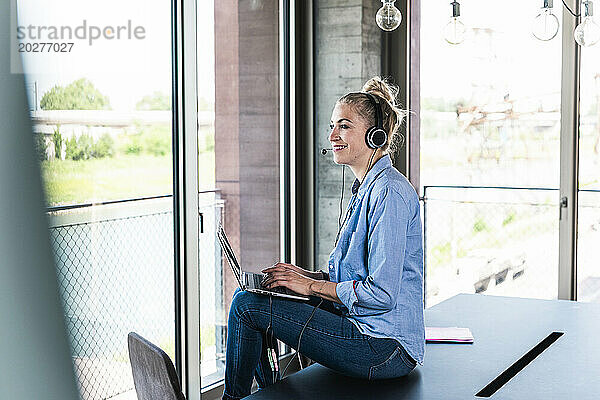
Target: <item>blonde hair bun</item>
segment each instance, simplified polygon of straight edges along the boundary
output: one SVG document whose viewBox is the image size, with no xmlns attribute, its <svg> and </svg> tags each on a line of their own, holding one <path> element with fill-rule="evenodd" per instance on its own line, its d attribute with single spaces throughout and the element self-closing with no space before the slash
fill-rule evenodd
<svg viewBox="0 0 600 400">
<path fill-rule="evenodd" d="M 378 97 L 383 117 L 382 125 L 388 136 L 388 143 L 380 149 L 384 151 L 397 152 L 402 148 L 404 142 L 404 138 L 399 130 L 407 112 L 399 107 L 396 102 L 396 98 L 399 92 L 398 86 L 383 78 L 376 76 L 367 81 L 363 86 L 361 92 L 351 92 L 341 97 L 338 101 L 339 103 L 352 105 L 365 121 L 367 121 L 371 124 L 375 125 L 375 107 L 364 93 L 366 92 Z"/>
<path fill-rule="evenodd" d="M 399 92 L 399 88 L 395 85 L 382 78 L 379 76 L 375 76 L 367 81 L 363 86 L 362 89 L 363 92 L 367 92 L 375 95 L 381 98 L 386 100 L 391 106 L 395 106 L 396 97 Z"/>
</svg>

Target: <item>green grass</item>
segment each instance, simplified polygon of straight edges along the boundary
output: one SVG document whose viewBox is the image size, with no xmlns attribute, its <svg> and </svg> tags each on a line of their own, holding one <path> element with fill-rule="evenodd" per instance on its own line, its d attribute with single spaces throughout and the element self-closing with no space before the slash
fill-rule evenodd
<svg viewBox="0 0 600 400">
<path fill-rule="evenodd" d="M 117 157 L 74 161 L 70 160 L 55 160 L 42 162 L 42 172 L 47 199 L 47 204 L 51 206 L 115 200 L 168 194 L 172 194 L 172 159 L 170 155 L 156 156 L 145 154 L 139 155 L 121 155 Z M 214 188 L 214 153 L 205 152 L 199 156 L 199 185 L 201 189 Z"/>
<path fill-rule="evenodd" d="M 74 161 L 70 160 L 55 160 L 42 162 L 43 177 L 46 190 L 47 201 L 49 205 L 85 203 L 147 196 L 168 194 L 172 193 L 172 163 L 170 155 L 159 157 L 148 155 L 131 155 L 112 158 L 95 159 Z"/>
<path fill-rule="evenodd" d="M 201 354 L 207 353 L 208 358 L 215 355 L 209 353 L 209 348 L 215 345 L 215 325 L 203 325 L 201 328 L 201 348 L 200 350 Z M 175 345 L 174 338 L 170 337 L 163 337 L 157 341 L 156 345 L 162 349 L 175 362 Z M 118 362 L 129 362 L 129 356 L 127 352 L 119 352 L 112 355 L 112 360 Z"/>
<path fill-rule="evenodd" d="M 207 349 L 212 346 L 215 346 L 215 325 L 202 325 L 200 333 L 201 349 L 201 353 L 204 353 L 208 351 Z"/>
<path fill-rule="evenodd" d="M 516 214 L 514 210 L 511 210 L 502 222 L 502 225 L 503 227 L 515 221 Z"/>
<path fill-rule="evenodd" d="M 452 243 L 449 241 L 433 246 L 430 252 L 431 258 L 429 262 L 429 266 L 430 272 L 436 269 L 441 266 L 445 266 L 450 263 L 453 257 L 461 258 L 467 256 L 467 251 L 464 247 L 463 240 L 464 239 L 460 238 L 455 243 L 456 247 L 455 252 L 457 254 L 452 254 Z"/>
<path fill-rule="evenodd" d="M 434 273 L 438 268 L 447 266 L 455 256 L 458 261 L 475 250 L 498 250 L 512 243 L 516 243 L 536 235 L 543 235 L 557 230 L 557 220 L 552 218 L 556 210 L 551 207 L 541 207 L 537 209 L 520 212 L 511 209 L 508 214 L 502 221 L 500 226 L 494 226 L 480 217 L 476 219 L 471 231 L 466 233 L 456 240 L 455 254 L 452 254 L 452 243 L 448 241 L 432 244 L 429 250 L 428 269 L 430 273 Z"/>
<path fill-rule="evenodd" d="M 484 231 L 490 230 L 490 229 L 487 225 L 484 219 L 480 217 L 478 217 L 473 225 L 473 231 L 474 233 L 478 233 Z"/>
</svg>

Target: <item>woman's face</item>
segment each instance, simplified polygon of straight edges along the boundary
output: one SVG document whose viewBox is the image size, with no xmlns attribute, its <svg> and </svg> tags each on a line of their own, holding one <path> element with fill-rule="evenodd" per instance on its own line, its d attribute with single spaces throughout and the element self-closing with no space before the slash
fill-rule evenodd
<svg viewBox="0 0 600 400">
<path fill-rule="evenodd" d="M 364 167 L 367 163 L 371 153 L 365 142 L 365 133 L 368 128 L 367 124 L 364 120 L 354 109 L 352 105 L 337 103 L 333 111 L 330 123 L 330 129 L 329 140 L 333 149 L 334 163 L 358 167 Z"/>
</svg>

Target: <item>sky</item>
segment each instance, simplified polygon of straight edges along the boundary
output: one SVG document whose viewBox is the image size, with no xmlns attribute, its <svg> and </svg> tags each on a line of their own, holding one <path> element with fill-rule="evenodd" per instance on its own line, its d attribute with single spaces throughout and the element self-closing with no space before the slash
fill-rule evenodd
<svg viewBox="0 0 600 400">
<path fill-rule="evenodd" d="M 493 39 L 487 41 L 485 35 L 474 36 L 471 32 L 463 44 L 456 46 L 449 45 L 443 40 L 442 31 L 451 14 L 450 1 L 423 0 L 421 4 L 421 97 L 472 98 L 477 92 L 473 85 L 494 85 L 499 95 L 509 93 L 512 99 L 560 93 L 561 32 L 550 42 L 541 42 L 531 35 L 531 26 L 542 5 L 542 0 L 505 0 L 501 2 L 486 0 L 461 0 L 461 17 L 470 32 L 475 28 L 485 27 L 493 29 Z M 25 54 L 24 60 L 27 83 L 37 82 L 39 96 L 56 84 L 65 85 L 81 77 L 89 78 L 101 92 L 109 96 L 113 110 L 132 110 L 142 97 L 156 91 L 171 92 L 171 29 L 170 0 L 106 0 L 101 2 L 86 0 L 19 0 L 19 25 L 66 25 L 77 28 L 85 18 L 88 23 L 100 26 L 125 25 L 130 19 L 134 25 L 144 26 L 146 34 L 145 40 L 98 40 L 91 47 L 85 43 L 76 43 L 72 54 Z M 214 0 L 199 0 L 198 5 L 198 95 L 210 103 L 214 100 Z M 582 93 L 587 96 L 595 91 L 592 80 L 600 63 L 600 43 L 592 48 L 582 50 Z M 562 5 L 556 0 L 554 9 L 557 16 L 562 20 Z"/>
<path fill-rule="evenodd" d="M 557 37 L 545 43 L 534 38 L 531 31 L 534 19 L 539 14 L 543 0 L 505 0 L 501 1 L 461 0 L 461 18 L 471 33 L 461 45 L 451 45 L 445 42 L 441 31 L 451 17 L 451 1 L 422 0 L 421 5 L 421 97 L 438 97 L 471 98 L 477 91 L 472 85 L 492 85 L 498 90 L 498 94 L 509 93 L 512 99 L 521 99 L 534 96 L 560 93 L 561 75 L 562 5 L 560 1 L 554 1 L 554 13 L 561 23 Z M 590 80 L 600 66 L 600 44 L 582 50 L 582 96 L 590 95 Z M 492 28 L 494 37 L 490 42 L 483 39 L 485 35 L 473 36 L 473 28 Z"/>
<path fill-rule="evenodd" d="M 108 0 L 99 1 L 81 0 L 18 0 L 19 26 L 69 26 L 75 28 L 82 25 L 84 19 L 88 26 L 93 24 L 102 28 L 109 26 L 126 26 L 130 19 L 133 26 L 143 26 L 146 37 L 142 40 L 97 40 L 91 46 L 85 41 L 76 41 L 71 53 L 23 53 L 27 84 L 37 83 L 39 96 L 55 85 L 66 85 L 75 80 L 84 77 L 92 81 L 101 92 L 109 97 L 113 109 L 124 111 L 135 109 L 135 104 L 144 96 L 157 91 L 171 93 L 171 2 L 167 0 L 128 0 L 124 1 Z M 214 97 L 214 59 L 213 0 L 198 0 L 198 53 L 199 95 L 211 102 Z"/>
<path fill-rule="evenodd" d="M 461 1 L 461 18 L 469 33 L 465 41 L 459 45 L 450 45 L 443 39 L 442 30 L 450 19 L 451 13 L 450 1 L 424 0 L 422 4 L 421 53 L 421 93 L 423 97 L 445 96 L 470 98 L 474 90 L 471 84 L 482 85 L 492 85 L 510 92 L 512 97 L 526 96 L 535 93 L 556 92 L 560 91 L 560 33 L 551 42 L 542 42 L 531 36 L 530 27 L 540 8 L 536 1 L 506 0 L 499 2 L 472 0 Z M 474 28 L 490 28 L 493 32 L 491 37 L 484 34 L 474 35 Z"/>
</svg>

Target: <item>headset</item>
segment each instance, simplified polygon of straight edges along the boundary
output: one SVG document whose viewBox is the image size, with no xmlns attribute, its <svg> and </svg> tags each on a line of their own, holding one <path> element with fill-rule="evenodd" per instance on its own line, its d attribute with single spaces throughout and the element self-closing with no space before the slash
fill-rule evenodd
<svg viewBox="0 0 600 400">
<path fill-rule="evenodd" d="M 387 133 L 383 127 L 383 115 L 380 103 L 376 96 L 368 92 L 353 92 L 353 93 L 365 95 L 371 102 L 375 109 L 375 125 L 368 128 L 365 134 L 365 141 L 368 147 L 375 150 L 384 147 L 387 143 L 388 137 Z"/>
<path fill-rule="evenodd" d="M 380 102 L 378 99 L 379 96 L 374 95 L 370 92 L 351 92 L 347 94 L 361 94 L 366 96 L 375 108 L 375 124 L 367 129 L 365 133 L 365 141 L 367 146 L 371 149 L 375 150 L 383 147 L 387 144 L 388 138 L 388 134 L 383 127 L 383 114 Z M 324 148 L 320 151 L 322 155 L 326 155 L 326 153 L 333 150 L 329 148 Z"/>
</svg>

